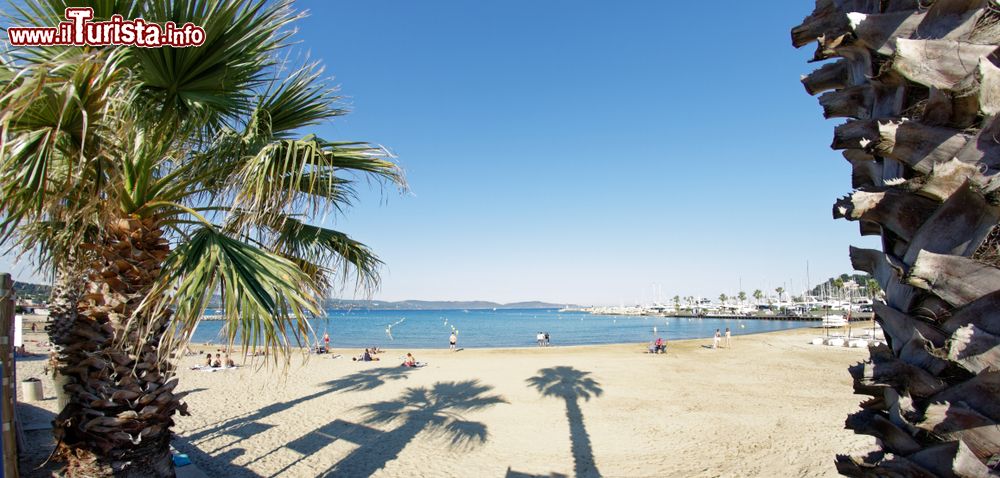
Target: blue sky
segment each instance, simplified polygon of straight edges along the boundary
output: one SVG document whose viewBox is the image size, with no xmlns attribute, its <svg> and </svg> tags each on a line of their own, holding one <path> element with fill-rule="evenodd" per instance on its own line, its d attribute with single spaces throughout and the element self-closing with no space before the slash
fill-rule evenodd
<svg viewBox="0 0 1000 478">
<path fill-rule="evenodd" d="M 352 0 L 296 3 L 311 14 L 298 25 L 299 49 L 324 62 L 352 113 L 317 131 L 328 139 L 366 140 L 386 145 L 397 155 L 412 190 L 405 194 L 376 188 L 363 194 L 355 208 L 326 222 L 372 246 L 387 264 L 377 299 L 486 300 L 502 301 L 539 300 L 585 304 L 615 304 L 649 300 L 660 290 L 663 296 L 735 294 L 739 289 L 803 288 L 808 260 L 812 283 L 850 270 L 848 244 L 874 246 L 874 241 L 858 237 L 857 224 L 830 218 L 833 201 L 850 191 L 850 168 L 838 153 L 828 148 L 836 121 L 825 121 L 816 100 L 805 94 L 798 77 L 819 66 L 805 63 L 813 49 L 794 50 L 788 32 L 812 10 L 811 1 L 737 2 L 663 2 L 507 1 L 501 2 Z M 6 258 L 0 264 L 26 279 L 31 274 Z"/>
</svg>

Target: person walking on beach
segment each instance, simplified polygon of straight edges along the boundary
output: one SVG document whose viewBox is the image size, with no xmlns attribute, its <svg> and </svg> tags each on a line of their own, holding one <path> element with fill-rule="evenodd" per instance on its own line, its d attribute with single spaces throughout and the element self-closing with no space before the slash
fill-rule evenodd
<svg viewBox="0 0 1000 478">
<path fill-rule="evenodd" d="M 536 338 L 537 346 L 539 346 L 540 347 L 544 345 L 544 335 L 541 331 L 536 334 Z"/>
<path fill-rule="evenodd" d="M 719 347 L 721 334 L 720 333 L 720 329 L 716 329 L 713 339 L 713 343 L 712 347 L 713 349 L 717 349 Z"/>
<path fill-rule="evenodd" d="M 323 340 L 324 344 L 324 352 L 329 352 L 329 348 L 330 338 L 328 333 L 324 332 Z"/>
<path fill-rule="evenodd" d="M 550 341 L 550 337 L 548 332 L 545 332 L 544 335 L 544 344 L 546 347 L 549 346 Z"/>
<path fill-rule="evenodd" d="M 727 327 L 725 331 L 725 348 L 730 348 L 731 344 L 731 332 L 729 327 Z"/>
<path fill-rule="evenodd" d="M 457 338 L 457 334 L 454 330 L 450 335 L 449 340 L 450 346 L 450 350 L 454 351 L 456 350 Z"/>
</svg>

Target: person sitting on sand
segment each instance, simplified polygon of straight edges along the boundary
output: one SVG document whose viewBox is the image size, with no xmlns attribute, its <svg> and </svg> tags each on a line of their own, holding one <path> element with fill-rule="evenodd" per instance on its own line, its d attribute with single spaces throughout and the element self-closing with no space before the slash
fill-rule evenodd
<svg viewBox="0 0 1000 478">
<path fill-rule="evenodd" d="M 225 361 L 226 367 L 232 368 L 236 367 L 236 366 L 235 362 L 229 357 L 228 353 L 225 357 Z"/>
<path fill-rule="evenodd" d="M 666 351 L 666 345 L 662 337 L 658 337 L 655 343 L 655 353 L 665 353 Z"/>
<path fill-rule="evenodd" d="M 211 366 L 214 368 L 221 368 L 222 364 L 221 355 L 217 353 L 216 355 L 215 353 L 215 359 L 212 363 Z"/>
<path fill-rule="evenodd" d="M 361 356 L 353 358 L 351 360 L 358 361 L 362 361 L 366 362 L 371 361 L 377 361 L 381 359 L 372 356 L 370 349 L 366 348 Z"/>
<path fill-rule="evenodd" d="M 414 357 L 411 353 L 407 353 L 403 363 L 402 364 L 403 367 L 416 367 L 416 361 Z"/>
<path fill-rule="evenodd" d="M 213 354 L 210 353 L 206 354 L 206 360 L 205 367 L 211 367 L 212 365 L 212 355 Z"/>
</svg>

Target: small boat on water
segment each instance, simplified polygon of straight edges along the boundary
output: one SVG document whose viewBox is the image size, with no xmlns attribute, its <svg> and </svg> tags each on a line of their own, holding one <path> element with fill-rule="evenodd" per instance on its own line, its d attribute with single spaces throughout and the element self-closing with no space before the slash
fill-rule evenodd
<svg viewBox="0 0 1000 478">
<path fill-rule="evenodd" d="M 832 328 L 843 327 L 847 325 L 848 321 L 844 316 L 840 315 L 831 315 L 824 318 L 821 326 L 824 328 Z"/>
</svg>

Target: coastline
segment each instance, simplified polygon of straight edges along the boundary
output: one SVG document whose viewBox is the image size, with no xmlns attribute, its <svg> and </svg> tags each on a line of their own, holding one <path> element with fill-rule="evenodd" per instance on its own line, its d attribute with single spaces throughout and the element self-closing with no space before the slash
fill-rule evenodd
<svg viewBox="0 0 1000 478">
<path fill-rule="evenodd" d="M 459 348 L 464 350 L 514 352 L 529 350 L 535 351 L 558 350 L 570 350 L 579 348 L 600 350 L 610 348 L 618 348 L 627 346 L 644 348 L 653 340 L 641 342 L 625 342 L 590 344 L 575 344 L 563 345 L 558 343 L 543 347 L 532 345 L 517 347 L 462 347 L 462 341 L 460 336 L 458 343 Z M 732 335 L 734 341 L 738 337 L 752 337 L 764 335 L 803 335 L 805 331 L 811 331 L 811 335 L 822 336 L 828 331 L 832 334 L 846 334 L 847 327 L 832 328 L 812 327 L 803 327 L 773 331 L 761 331 Z M 385 351 L 407 351 L 411 350 L 428 351 L 448 350 L 447 337 L 444 338 L 442 347 L 393 347 L 390 342 L 390 346 L 379 348 Z M 221 350 L 224 344 L 201 342 L 191 342 L 188 346 L 192 351 Z M 668 345 L 679 346 L 686 343 L 712 343 L 712 336 L 700 338 L 688 338 L 667 340 Z M 330 348 L 336 353 L 342 353 L 346 350 L 353 351 L 361 351 L 366 347 L 355 347 L 334 346 Z M 309 348 L 304 347 L 292 347 L 293 354 L 304 354 Z M 240 345 L 233 345 L 232 350 L 236 351 L 240 350 Z M 855 325 L 856 330 L 864 329 Z"/>
<path fill-rule="evenodd" d="M 550 310 L 526 310 L 517 312 L 493 311 L 445 314 L 434 311 L 411 311 L 407 313 L 382 312 L 330 318 L 326 320 L 310 321 L 317 337 L 329 332 L 332 347 L 364 348 L 368 347 L 433 349 L 447 345 L 448 334 L 459 329 L 459 345 L 463 347 L 486 348 L 536 347 L 536 334 L 542 331 L 551 334 L 553 346 L 636 343 L 653 339 L 652 333 L 658 328 L 658 335 L 668 340 L 711 337 L 716 329 L 731 328 L 734 334 L 747 334 L 791 328 L 806 328 L 820 324 L 802 321 L 693 318 L 593 316 L 578 313 L 565 314 Z M 215 321 L 202 323 L 193 336 L 194 343 L 217 345 L 226 343 L 225 324 Z M 316 336 L 303 337 L 303 346 L 316 344 Z"/>
</svg>

